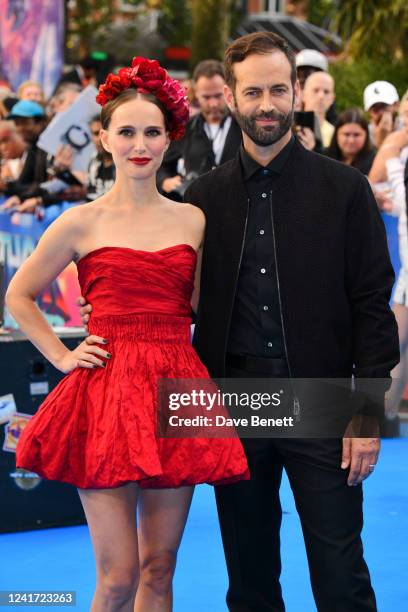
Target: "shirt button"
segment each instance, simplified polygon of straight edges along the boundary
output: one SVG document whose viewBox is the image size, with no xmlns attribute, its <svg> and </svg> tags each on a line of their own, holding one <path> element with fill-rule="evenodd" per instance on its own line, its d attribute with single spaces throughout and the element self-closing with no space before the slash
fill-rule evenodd
<svg viewBox="0 0 408 612">
<path fill-rule="evenodd" d="M 263 169 L 263 171 L 262 171 L 264 175 L 265 175 L 269 174 L 269 170 L 267 169 Z"/>
<path fill-rule="evenodd" d="M 273 345 L 273 343 L 272 342 L 268 342 L 267 345 L 270 349 Z"/>
<path fill-rule="evenodd" d="M 263 275 L 264 274 L 266 273 L 266 269 L 265 268 L 261 268 L 260 271 Z"/>
<path fill-rule="evenodd" d="M 268 311 L 269 309 L 267 305 L 264 305 L 263 308 L 264 311 Z"/>
<path fill-rule="evenodd" d="M 267 193 L 264 192 L 261 194 L 262 198 L 267 198 Z"/>
<path fill-rule="evenodd" d="M 265 232 L 262 228 L 259 232 L 260 235 L 264 235 Z"/>
</svg>

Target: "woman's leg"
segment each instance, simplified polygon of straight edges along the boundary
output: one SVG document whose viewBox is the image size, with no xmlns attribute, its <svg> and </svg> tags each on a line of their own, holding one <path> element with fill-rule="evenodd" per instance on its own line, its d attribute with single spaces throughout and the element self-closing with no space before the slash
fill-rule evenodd
<svg viewBox="0 0 408 612">
<path fill-rule="evenodd" d="M 172 583 L 178 550 L 186 522 L 193 494 L 194 487 L 183 487 L 176 489 L 146 490 L 140 491 L 138 508 L 139 512 L 138 530 L 139 542 L 140 570 L 140 581 L 135 604 L 134 612 L 170 612 L 172 608 Z"/>
<path fill-rule="evenodd" d="M 86 516 L 92 541 L 97 567 L 97 585 L 90 612 L 133 612 L 135 596 L 138 584 L 139 572 L 136 509 L 137 501 L 140 490 L 134 482 L 114 489 L 79 489 L 79 494 Z"/>
<path fill-rule="evenodd" d="M 393 420 L 398 414 L 400 401 L 405 387 L 408 382 L 406 374 L 407 366 L 408 336 L 408 307 L 403 305 L 394 303 L 392 307 L 398 326 L 401 359 L 399 364 L 393 370 L 391 374 L 393 379 L 392 384 L 386 395 L 385 406 L 385 412 L 387 419 Z"/>
</svg>

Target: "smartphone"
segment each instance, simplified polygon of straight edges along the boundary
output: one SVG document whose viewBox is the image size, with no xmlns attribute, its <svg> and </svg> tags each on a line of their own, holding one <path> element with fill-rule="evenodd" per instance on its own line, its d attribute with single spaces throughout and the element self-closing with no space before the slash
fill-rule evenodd
<svg viewBox="0 0 408 612">
<path fill-rule="evenodd" d="M 313 111 L 295 111 L 294 116 L 294 122 L 296 126 L 303 127 L 307 127 L 314 131 L 315 116 Z"/>
</svg>

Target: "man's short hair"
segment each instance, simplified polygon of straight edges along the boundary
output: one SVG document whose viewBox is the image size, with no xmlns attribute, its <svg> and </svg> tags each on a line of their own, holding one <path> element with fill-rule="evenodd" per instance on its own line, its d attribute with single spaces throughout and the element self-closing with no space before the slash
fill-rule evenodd
<svg viewBox="0 0 408 612">
<path fill-rule="evenodd" d="M 218 60 L 208 59 L 209 60 L 204 60 L 198 63 L 195 68 L 193 74 L 193 81 L 197 82 L 200 77 L 212 78 L 217 75 L 225 79 L 224 68 L 222 63 Z"/>
<path fill-rule="evenodd" d="M 296 81 L 297 76 L 296 69 L 295 54 L 285 39 L 271 32 L 264 31 L 262 32 L 255 32 L 241 37 L 232 42 L 226 50 L 224 59 L 225 79 L 228 86 L 233 90 L 235 89 L 236 79 L 233 69 L 233 64 L 241 62 L 251 55 L 256 54 L 262 55 L 277 51 L 282 52 L 287 58 L 291 67 L 291 80 L 293 85 Z"/>
</svg>

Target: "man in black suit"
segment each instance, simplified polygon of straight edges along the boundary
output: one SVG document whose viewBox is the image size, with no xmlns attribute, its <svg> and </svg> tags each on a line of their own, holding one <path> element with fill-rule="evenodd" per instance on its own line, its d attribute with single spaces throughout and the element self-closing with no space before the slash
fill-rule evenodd
<svg viewBox="0 0 408 612">
<path fill-rule="evenodd" d="M 197 65 L 193 74 L 194 93 L 200 108 L 200 112 L 192 117 L 187 126 L 186 133 L 182 140 L 172 142 L 165 156 L 157 178 L 159 189 L 167 196 L 181 201 L 183 192 L 182 183 L 192 177 L 196 177 L 229 160 L 234 157 L 241 143 L 241 131 L 235 120 L 231 115 L 225 101 L 223 92 L 225 83 L 223 65 L 215 60 L 204 60 Z"/>
<path fill-rule="evenodd" d="M 250 378 L 349 378 L 354 374 L 357 386 L 375 378 L 385 391 L 391 370 L 399 359 L 397 325 L 388 305 L 394 276 L 388 253 L 384 227 L 367 179 L 354 169 L 306 150 L 292 135 L 293 106 L 299 94 L 294 57 L 285 40 L 268 32 L 258 32 L 235 40 L 225 52 L 226 100 L 243 133 L 243 145 L 233 160 L 197 179 L 186 192 L 185 200 L 201 207 L 206 216 L 206 236 L 203 251 L 200 301 L 193 344 L 213 377 Z M 348 429 L 343 438 L 283 438 L 243 439 L 251 473 L 251 481 L 216 487 L 216 499 L 229 576 L 228 607 L 233 612 L 284 611 L 279 577 L 281 568 L 279 534 L 282 515 L 279 491 L 283 468 L 287 472 L 302 524 L 316 606 L 319 612 L 373 612 L 377 606 L 362 548 L 362 482 L 374 470 L 380 448 L 379 437 L 351 437 Z M 375 410 L 368 404 L 363 408 L 364 420 L 375 425 Z M 294 398 L 293 414 L 307 423 L 308 415 Z"/>
</svg>

